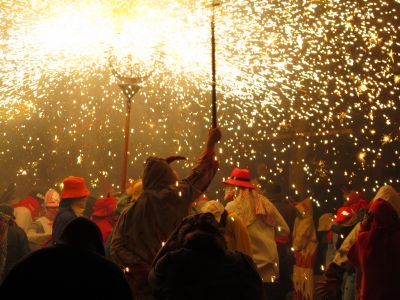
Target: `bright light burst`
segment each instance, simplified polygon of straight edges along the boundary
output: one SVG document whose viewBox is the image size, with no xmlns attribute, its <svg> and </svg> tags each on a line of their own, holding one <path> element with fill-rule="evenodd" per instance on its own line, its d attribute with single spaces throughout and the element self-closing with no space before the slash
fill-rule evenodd
<svg viewBox="0 0 400 300">
<path fill-rule="evenodd" d="M 55 157 L 71 156 L 95 187 L 103 176 L 115 182 L 118 176 L 124 102 L 110 66 L 125 76 L 140 76 L 151 74 L 135 100 L 131 167 L 139 168 L 146 156 L 159 153 L 164 144 L 177 146 L 167 151 L 182 152 L 194 157 L 198 151 L 197 138 L 209 124 L 210 58 L 210 1 L 171 0 L 148 1 L 96 0 L 7 1 L 0 1 L 1 32 L 0 41 L 0 107 L 1 125 L 6 127 L 0 150 L 4 156 L 17 155 L 19 148 L 30 153 L 26 160 L 16 157 L 10 161 L 17 176 L 31 175 L 42 180 L 58 170 L 61 177 L 71 170 L 56 163 Z M 378 166 L 399 167 L 399 155 L 392 151 L 399 143 L 399 122 L 398 113 L 400 80 L 399 47 L 399 1 L 288 0 L 274 1 L 226 0 L 217 10 L 217 62 L 220 123 L 225 131 L 223 162 L 230 165 L 247 165 L 264 160 L 272 167 L 271 175 L 275 178 L 286 172 L 290 166 L 300 164 L 310 182 L 354 181 L 358 176 L 367 178 L 366 174 Z M 295 148 L 305 148 L 305 160 L 290 161 Z M 31 130 L 42 128 L 51 139 L 51 144 L 41 135 Z M 382 181 L 372 182 L 372 178 L 366 186 L 376 188 Z M 17 133 L 16 145 L 9 143 Z"/>
</svg>

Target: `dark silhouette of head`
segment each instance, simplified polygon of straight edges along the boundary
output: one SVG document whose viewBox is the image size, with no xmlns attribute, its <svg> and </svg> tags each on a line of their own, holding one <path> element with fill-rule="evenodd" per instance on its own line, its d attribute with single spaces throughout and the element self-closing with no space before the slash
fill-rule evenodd
<svg viewBox="0 0 400 300">
<path fill-rule="evenodd" d="M 102 236 L 100 231 L 96 224 L 89 220 L 83 217 L 78 217 L 69 223 L 64 230 L 61 236 L 60 240 L 61 244 L 64 244 L 69 246 L 78 248 L 84 250 L 94 252 L 103 256 L 105 255 L 105 252 L 102 240 Z"/>
</svg>

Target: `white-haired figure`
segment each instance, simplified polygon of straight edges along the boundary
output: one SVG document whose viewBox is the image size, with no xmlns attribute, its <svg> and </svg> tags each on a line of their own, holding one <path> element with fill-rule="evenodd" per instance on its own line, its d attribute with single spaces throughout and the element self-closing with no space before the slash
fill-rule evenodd
<svg viewBox="0 0 400 300">
<path fill-rule="evenodd" d="M 223 182 L 226 184 L 225 191 L 225 200 L 229 201 L 225 208 L 229 212 L 235 212 L 242 220 L 248 231 L 250 237 L 253 259 L 262 278 L 267 295 L 273 293 L 279 276 L 279 260 L 276 241 L 275 240 L 275 235 L 288 236 L 290 232 L 288 225 L 273 203 L 256 190 L 256 186 L 251 183 L 250 178 L 249 170 L 243 169 L 235 168 L 228 179 Z"/>
</svg>

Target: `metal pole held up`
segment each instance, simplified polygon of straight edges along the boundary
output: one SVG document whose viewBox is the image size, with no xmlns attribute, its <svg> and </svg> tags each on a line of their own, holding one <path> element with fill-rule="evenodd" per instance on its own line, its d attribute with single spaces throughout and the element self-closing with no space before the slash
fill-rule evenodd
<svg viewBox="0 0 400 300">
<path fill-rule="evenodd" d="M 215 30 L 215 7 L 220 5 L 220 2 L 213 0 L 212 7 L 211 28 L 211 51 L 212 73 L 212 79 L 211 83 L 212 87 L 212 128 L 216 128 L 217 126 L 217 96 L 216 89 L 217 85 L 216 78 L 216 51 Z"/>
</svg>

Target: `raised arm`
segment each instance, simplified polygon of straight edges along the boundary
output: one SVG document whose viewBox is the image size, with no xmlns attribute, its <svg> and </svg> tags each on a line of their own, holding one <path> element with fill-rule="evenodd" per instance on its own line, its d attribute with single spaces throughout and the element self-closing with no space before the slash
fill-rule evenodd
<svg viewBox="0 0 400 300">
<path fill-rule="evenodd" d="M 221 131 L 217 128 L 209 130 L 207 143 L 206 147 L 197 164 L 193 169 L 191 173 L 188 177 L 184 179 L 179 182 L 176 188 L 178 194 L 184 199 L 188 202 L 191 203 L 206 190 L 215 175 L 219 165 L 215 158 L 215 148 L 216 144 L 220 141 L 221 137 Z"/>
</svg>

